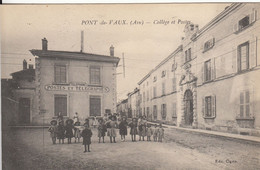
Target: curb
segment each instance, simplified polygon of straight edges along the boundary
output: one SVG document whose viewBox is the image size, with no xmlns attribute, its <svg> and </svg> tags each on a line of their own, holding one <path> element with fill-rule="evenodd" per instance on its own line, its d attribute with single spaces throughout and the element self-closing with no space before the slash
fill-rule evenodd
<svg viewBox="0 0 260 170">
<path fill-rule="evenodd" d="M 234 139 L 240 141 L 245 141 L 260 144 L 260 137 L 252 136 L 244 136 L 237 134 L 226 133 L 222 132 L 214 131 L 209 131 L 201 129 L 192 129 L 179 127 L 167 125 L 164 124 L 163 127 L 174 129 L 181 131 L 184 131 L 199 134 L 207 135 L 211 136 L 224 138 L 229 139 Z M 152 124 L 157 124 L 158 126 L 158 123 L 148 122 Z"/>
</svg>

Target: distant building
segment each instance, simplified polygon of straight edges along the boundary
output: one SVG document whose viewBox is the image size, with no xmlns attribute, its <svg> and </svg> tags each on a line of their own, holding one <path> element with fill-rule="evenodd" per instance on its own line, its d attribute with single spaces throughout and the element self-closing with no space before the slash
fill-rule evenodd
<svg viewBox="0 0 260 170">
<path fill-rule="evenodd" d="M 142 114 L 148 116 L 152 115 L 153 120 L 159 120 L 159 121 L 184 127 L 197 128 L 260 136 L 260 116 L 258 112 L 260 109 L 260 94 L 258 77 L 260 76 L 260 47 L 259 43 L 260 31 L 260 4 L 254 3 L 233 3 L 203 27 L 200 30 L 197 24 L 189 23 L 184 28 L 185 35 L 182 39 L 182 44 L 168 57 L 164 60 L 150 72 L 138 83 L 142 100 L 141 107 Z"/>
<path fill-rule="evenodd" d="M 128 99 L 125 99 L 121 101 L 117 104 L 117 114 L 121 116 L 119 117 L 123 117 L 124 116 L 125 117 L 129 117 L 128 107 L 129 109 L 128 104 Z"/>
<path fill-rule="evenodd" d="M 140 98 L 139 89 L 137 88 L 135 88 L 134 91 L 128 94 L 128 109 L 129 117 L 137 117 L 139 116 L 140 104 Z"/>
</svg>

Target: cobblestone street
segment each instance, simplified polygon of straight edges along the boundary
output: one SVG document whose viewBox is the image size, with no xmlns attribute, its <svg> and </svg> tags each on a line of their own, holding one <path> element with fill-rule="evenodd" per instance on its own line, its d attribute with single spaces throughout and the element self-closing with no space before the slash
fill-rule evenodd
<svg viewBox="0 0 260 170">
<path fill-rule="evenodd" d="M 81 143 L 77 143 L 67 144 L 67 140 L 64 144 L 59 144 L 53 145 L 46 129 L 13 129 L 8 134 L 3 132 L 3 169 L 91 169 L 256 169 L 260 167 L 259 159 L 260 155 L 259 144 L 248 143 L 244 142 L 225 139 L 185 132 L 174 129 L 165 128 L 165 139 L 162 143 L 142 141 L 135 142 L 131 142 L 129 134 L 126 142 L 121 142 L 117 136 L 117 143 L 110 144 L 107 136 L 106 143 L 98 143 L 97 132 L 95 128 L 93 131 L 92 144 L 90 153 L 83 153 L 83 147 Z"/>
</svg>

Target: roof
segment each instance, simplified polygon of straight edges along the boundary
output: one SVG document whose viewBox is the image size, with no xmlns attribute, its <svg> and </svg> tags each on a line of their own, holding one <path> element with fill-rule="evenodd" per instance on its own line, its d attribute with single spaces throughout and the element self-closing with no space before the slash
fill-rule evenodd
<svg viewBox="0 0 260 170">
<path fill-rule="evenodd" d="M 182 50 L 182 45 L 179 46 L 179 47 L 166 58 L 162 61 L 153 69 L 145 76 L 144 77 L 141 81 L 138 82 L 138 86 L 139 85 L 143 82 L 155 71 L 162 65 L 164 64 L 169 60 L 176 54 L 180 51 Z"/>
<path fill-rule="evenodd" d="M 17 77 L 34 77 L 35 75 L 35 69 L 26 69 L 24 70 L 19 71 L 12 73 L 11 72 L 11 76 L 15 77 L 19 76 Z"/>
<path fill-rule="evenodd" d="M 103 55 L 94 54 L 88 53 L 79 52 L 63 51 L 45 50 L 41 50 L 33 49 L 29 51 L 35 56 L 50 58 L 61 58 L 66 59 L 83 60 L 92 61 L 103 62 L 107 62 L 116 63 L 116 65 L 118 65 L 120 58 L 116 57 L 109 56 Z"/>
</svg>

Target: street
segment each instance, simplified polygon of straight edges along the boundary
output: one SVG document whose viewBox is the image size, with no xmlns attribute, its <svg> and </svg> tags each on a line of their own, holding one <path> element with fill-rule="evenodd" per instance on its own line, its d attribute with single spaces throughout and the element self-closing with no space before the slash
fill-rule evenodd
<svg viewBox="0 0 260 170">
<path fill-rule="evenodd" d="M 118 134 L 116 143 L 109 144 L 109 137 L 104 138 L 106 143 L 98 143 L 97 130 L 93 129 L 92 143 L 90 147 L 91 152 L 83 153 L 83 147 L 82 143 L 74 143 L 74 138 L 72 144 L 67 144 L 67 139 L 64 144 L 59 144 L 53 145 L 46 128 L 44 129 L 12 129 L 7 134 L 4 130 L 2 134 L 3 142 L 3 169 L 13 170 L 14 169 L 258 169 L 260 166 L 259 157 L 260 159 L 260 145 L 256 144 L 222 138 L 218 138 L 205 135 L 200 135 L 193 133 L 180 131 L 175 129 L 165 128 L 165 138 L 163 143 L 142 141 L 131 142 L 129 134 L 126 142 L 121 142 Z"/>
</svg>

